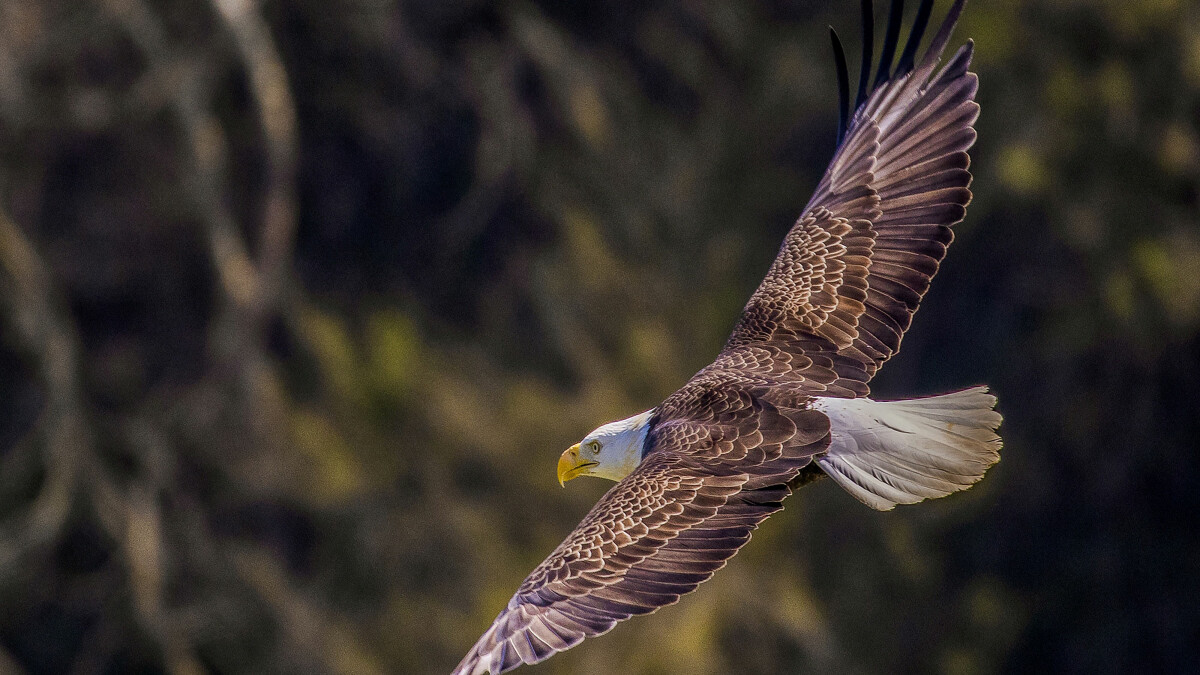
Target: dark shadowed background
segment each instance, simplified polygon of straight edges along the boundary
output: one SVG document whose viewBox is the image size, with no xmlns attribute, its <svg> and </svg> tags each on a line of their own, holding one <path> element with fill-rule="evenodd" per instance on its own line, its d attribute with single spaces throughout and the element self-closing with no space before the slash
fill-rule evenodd
<svg viewBox="0 0 1200 675">
<path fill-rule="evenodd" d="M 607 487 L 598 480 L 556 485 L 556 457 L 596 425 L 653 406 L 713 357 L 821 174 L 833 148 L 837 93 L 825 25 L 838 26 L 851 54 L 857 54 L 858 2 L 682 0 L 655 5 L 635 1 L 151 0 L 0 0 L 0 671 L 39 673 L 446 673 L 456 664 L 521 581 Z M 991 383 L 1005 415 L 1003 461 L 972 491 L 881 515 L 824 482 L 802 490 L 715 579 L 678 604 L 552 659 L 528 673 L 803 673 L 1183 672 L 1200 656 L 1200 7 L 1194 2 L 972 0 L 952 44 L 974 37 L 980 84 L 974 203 L 900 353 L 873 383 L 876 398 L 911 396 Z"/>
</svg>

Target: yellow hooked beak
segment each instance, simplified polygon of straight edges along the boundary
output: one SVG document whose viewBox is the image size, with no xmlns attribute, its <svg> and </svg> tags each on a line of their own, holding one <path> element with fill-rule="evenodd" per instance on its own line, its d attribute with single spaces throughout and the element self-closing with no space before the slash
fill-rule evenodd
<svg viewBox="0 0 1200 675">
<path fill-rule="evenodd" d="M 589 460 L 580 460 L 580 444 L 575 444 L 566 450 L 561 456 L 558 463 L 557 470 L 558 478 L 561 486 L 565 486 L 565 482 L 581 475 L 586 475 L 588 469 L 599 464 L 598 462 Z"/>
</svg>

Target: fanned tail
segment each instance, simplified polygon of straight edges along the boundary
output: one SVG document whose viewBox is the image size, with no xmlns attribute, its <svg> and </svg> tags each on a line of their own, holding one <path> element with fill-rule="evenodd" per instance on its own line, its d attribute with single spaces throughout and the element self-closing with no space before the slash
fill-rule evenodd
<svg viewBox="0 0 1200 675">
<path fill-rule="evenodd" d="M 885 402 L 862 399 L 819 398 L 813 407 L 830 416 L 832 439 L 828 452 L 817 458 L 817 464 L 842 487 L 869 506 L 878 510 L 889 510 L 898 504 L 909 504 L 963 490 L 980 480 L 987 469 L 998 461 L 1001 440 L 996 431 L 1003 419 L 994 409 L 996 399 L 983 385 L 958 392 L 925 398 Z"/>
</svg>

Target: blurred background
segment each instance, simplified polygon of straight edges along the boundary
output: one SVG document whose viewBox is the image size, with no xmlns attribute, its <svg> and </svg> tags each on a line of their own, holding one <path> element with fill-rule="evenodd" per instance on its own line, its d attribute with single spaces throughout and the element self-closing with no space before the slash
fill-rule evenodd
<svg viewBox="0 0 1200 675">
<path fill-rule="evenodd" d="M 827 23 L 858 53 L 858 3 L 851 0 L 504 1 L 284 0 L 0 0 L 0 671 L 39 673 L 448 673 L 520 584 L 608 486 L 599 480 L 556 485 L 557 454 L 597 425 L 653 406 L 713 358 L 832 154 L 837 101 Z M 939 501 L 877 514 L 826 482 L 802 489 L 701 592 L 527 671 L 531 673 L 803 673 L 1184 672 L 1200 654 L 1200 6 L 1193 1 L 972 1 L 951 44 L 975 38 L 982 110 L 973 162 L 975 201 L 900 353 L 872 384 L 875 398 L 923 395 L 989 382 L 1005 415 L 1003 460 L 974 490 Z"/>
</svg>

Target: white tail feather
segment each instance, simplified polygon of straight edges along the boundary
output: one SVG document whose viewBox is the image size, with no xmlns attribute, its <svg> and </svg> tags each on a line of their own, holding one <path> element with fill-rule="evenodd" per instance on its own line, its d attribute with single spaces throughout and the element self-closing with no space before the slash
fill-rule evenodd
<svg viewBox="0 0 1200 675">
<path fill-rule="evenodd" d="M 985 471 L 999 460 L 1001 439 L 995 432 L 1003 418 L 993 408 L 997 400 L 983 385 L 962 391 L 926 398 L 884 402 L 867 399 L 818 398 L 813 407 L 830 417 L 832 440 L 828 451 L 816 459 L 819 466 L 842 487 L 864 503 L 878 510 L 889 510 L 898 504 L 909 504 L 967 489 L 981 478 Z"/>
</svg>

